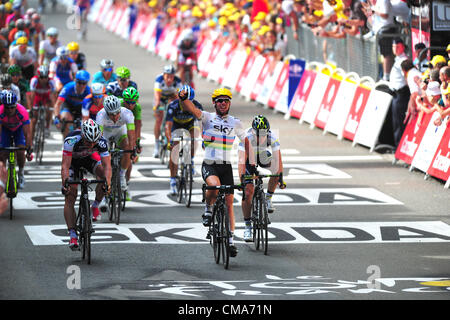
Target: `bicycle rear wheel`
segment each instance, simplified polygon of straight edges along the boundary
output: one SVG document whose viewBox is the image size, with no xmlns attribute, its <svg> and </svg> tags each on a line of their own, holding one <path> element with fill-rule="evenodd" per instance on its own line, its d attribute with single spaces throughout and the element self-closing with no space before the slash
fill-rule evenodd
<svg viewBox="0 0 450 320">
<path fill-rule="evenodd" d="M 184 179 L 184 200 L 186 207 L 190 207 L 191 203 L 192 193 L 192 186 L 193 182 L 192 169 L 192 165 L 188 163 L 185 167 L 184 174 L 183 173 Z"/>
<path fill-rule="evenodd" d="M 231 234 L 227 207 L 224 203 L 220 228 L 220 234 L 222 241 L 221 240 L 222 246 L 222 262 L 224 266 L 225 269 L 228 269 L 229 265 L 230 251 L 230 241 L 229 241 Z"/>
<path fill-rule="evenodd" d="M 91 217 L 90 206 L 88 201 L 83 201 L 84 205 L 84 213 L 83 211 L 84 217 L 83 225 L 84 243 L 83 250 L 84 250 L 87 257 L 87 263 L 91 265 L 91 240 L 92 228 Z"/>
<path fill-rule="evenodd" d="M 114 193 L 114 187 L 115 189 L 114 183 L 116 174 L 113 170 L 112 179 L 111 177 L 112 185 L 112 189 L 109 195 L 108 196 L 108 205 L 109 217 L 109 221 L 115 221 L 116 217 L 116 201 Z"/>
<path fill-rule="evenodd" d="M 214 257 L 216 263 L 217 265 L 220 261 L 220 254 L 221 248 L 219 234 L 220 217 L 219 216 L 216 209 L 213 209 L 213 213 L 212 216 L 210 229 L 211 239 L 211 244 L 213 249 Z"/>
</svg>

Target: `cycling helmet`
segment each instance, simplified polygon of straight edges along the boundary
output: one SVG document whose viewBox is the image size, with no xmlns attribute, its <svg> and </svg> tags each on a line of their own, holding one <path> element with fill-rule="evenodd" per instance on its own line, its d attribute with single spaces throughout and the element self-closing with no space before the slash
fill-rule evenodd
<svg viewBox="0 0 450 320">
<path fill-rule="evenodd" d="M 28 44 L 28 38 L 24 36 L 22 37 L 21 37 L 16 40 L 16 44 L 19 45 L 24 45 Z"/>
<path fill-rule="evenodd" d="M 103 103 L 104 108 L 107 114 L 117 114 L 119 111 L 120 113 L 121 106 L 119 98 L 116 97 L 111 95 L 106 97 Z"/>
<path fill-rule="evenodd" d="M 15 23 L 15 27 L 20 30 L 23 30 L 25 27 L 25 23 L 24 19 L 20 18 L 18 19 L 17 19 Z"/>
<path fill-rule="evenodd" d="M 99 83 L 93 83 L 91 87 L 91 91 L 93 96 L 103 95 L 105 92 L 105 88 L 103 84 L 98 82 Z"/>
<path fill-rule="evenodd" d="M 51 28 L 48 28 L 46 32 L 46 36 L 50 36 L 54 37 L 58 36 L 59 32 L 57 28 L 53 27 L 49 27 Z"/>
<path fill-rule="evenodd" d="M 70 42 L 67 46 L 67 50 L 70 51 L 79 51 L 79 44 L 76 42 Z"/>
<path fill-rule="evenodd" d="M 133 101 L 138 101 L 139 97 L 139 92 L 135 89 L 137 88 L 132 87 L 128 87 L 123 91 L 122 96 L 124 100 Z"/>
<path fill-rule="evenodd" d="M 113 60 L 109 59 L 103 59 L 100 64 L 100 67 L 103 69 L 109 68 L 113 68 L 114 66 L 114 64 Z"/>
<path fill-rule="evenodd" d="M 3 87 L 10 87 L 12 83 L 12 78 L 10 74 L 9 73 L 5 73 L 0 75 L 0 82 Z"/>
<path fill-rule="evenodd" d="M 34 13 L 31 17 L 31 20 L 37 22 L 41 21 L 40 20 L 40 15 L 38 13 Z"/>
<path fill-rule="evenodd" d="M 38 68 L 37 73 L 38 77 L 45 78 L 49 76 L 49 70 L 48 66 L 44 65 L 42 65 Z"/>
<path fill-rule="evenodd" d="M 19 31 L 17 31 L 14 36 L 14 40 L 16 40 L 21 37 L 26 37 L 26 32 L 21 30 Z"/>
<path fill-rule="evenodd" d="M 12 6 L 11 2 L 6 2 L 4 5 L 5 10 L 8 14 L 9 13 L 12 11 Z"/>
<path fill-rule="evenodd" d="M 215 90 L 214 91 L 212 95 L 212 99 L 215 100 L 215 98 L 219 97 L 220 96 L 228 96 L 231 100 L 232 98 L 232 94 L 230 90 L 226 88 L 219 88 Z"/>
<path fill-rule="evenodd" d="M 66 57 L 67 57 L 68 53 L 68 52 L 65 46 L 60 46 L 62 47 L 57 48 L 56 53 L 57 56 L 61 58 Z"/>
<path fill-rule="evenodd" d="M 258 131 L 262 130 L 266 132 L 270 129 L 270 125 L 268 120 L 265 116 L 261 115 L 257 115 L 259 116 L 255 116 L 252 122 L 252 127 L 256 132 L 260 132 Z"/>
<path fill-rule="evenodd" d="M 30 17 L 34 14 L 36 13 L 36 9 L 32 8 L 28 8 L 26 11 L 26 15 Z"/>
<path fill-rule="evenodd" d="M 81 126 L 81 133 L 83 138 L 90 142 L 96 142 L 101 138 L 102 134 L 100 127 L 97 122 L 96 123 L 93 119 L 89 119 L 85 121 L 84 121 Z"/>
<path fill-rule="evenodd" d="M 166 65 L 165 67 L 164 65 L 164 69 L 163 73 L 170 74 L 175 74 L 176 72 L 175 67 L 172 65 Z"/>
<path fill-rule="evenodd" d="M 193 33 L 192 29 L 189 29 L 184 31 L 183 38 L 181 39 L 189 41 L 193 41 L 194 37 L 194 33 Z"/>
<path fill-rule="evenodd" d="M 122 66 L 122 67 L 117 68 L 116 73 L 119 78 L 129 78 L 130 76 L 130 70 L 126 67 Z"/>
<path fill-rule="evenodd" d="M 76 80 L 88 82 L 90 79 L 90 75 L 88 71 L 84 70 L 80 70 L 76 73 L 75 78 Z"/>
<path fill-rule="evenodd" d="M 195 92 L 193 88 L 188 85 L 183 85 L 180 89 L 179 91 L 186 91 L 187 95 L 186 99 L 193 101 L 195 97 Z"/>
<path fill-rule="evenodd" d="M 5 5 L 4 4 L 0 4 L 0 13 L 5 13 L 6 12 Z"/>
<path fill-rule="evenodd" d="M 2 90 L 1 101 L 3 105 L 13 105 L 17 103 L 17 97 L 16 95 L 13 91 L 5 90 L 3 92 Z"/>
<path fill-rule="evenodd" d="M 19 0 L 15 0 L 12 4 L 13 11 L 14 10 L 20 10 L 22 5 L 21 1 Z"/>
<path fill-rule="evenodd" d="M 7 73 L 11 75 L 21 74 L 19 73 L 21 73 L 21 69 L 19 65 L 15 64 L 14 64 L 10 66 L 9 66 L 7 70 Z"/>
</svg>

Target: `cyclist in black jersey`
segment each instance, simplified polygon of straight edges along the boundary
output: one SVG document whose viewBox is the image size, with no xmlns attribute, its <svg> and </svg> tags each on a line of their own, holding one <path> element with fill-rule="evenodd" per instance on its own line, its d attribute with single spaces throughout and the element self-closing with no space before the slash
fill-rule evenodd
<svg viewBox="0 0 450 320">
<path fill-rule="evenodd" d="M 106 139 L 102 137 L 102 133 L 99 125 L 93 119 L 88 119 L 82 123 L 81 130 L 77 130 L 70 133 L 64 140 L 64 145 L 61 169 L 62 192 L 65 196 L 64 215 L 69 232 L 70 238 L 69 247 L 73 250 L 78 249 L 78 238 L 75 230 L 76 224 L 76 215 L 74 207 L 77 196 L 77 187 L 73 185 L 64 186 L 68 179 L 77 179 L 78 177 L 80 168 L 83 167 L 99 179 L 106 179 L 106 192 L 109 192 L 111 181 L 111 161 Z M 98 206 L 104 197 L 105 193 L 101 184 L 97 184 L 95 200 L 92 204 L 93 221 L 96 221 L 99 214 Z"/>
</svg>

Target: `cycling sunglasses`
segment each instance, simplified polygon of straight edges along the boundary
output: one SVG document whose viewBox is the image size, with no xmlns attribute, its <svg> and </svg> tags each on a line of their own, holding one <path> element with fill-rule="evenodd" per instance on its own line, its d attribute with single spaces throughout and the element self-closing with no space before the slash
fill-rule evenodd
<svg viewBox="0 0 450 320">
<path fill-rule="evenodd" d="M 104 68 L 103 71 L 110 72 L 114 71 L 113 70 L 113 68 Z"/>
<path fill-rule="evenodd" d="M 93 95 L 93 98 L 99 99 L 103 97 L 103 95 Z"/>
<path fill-rule="evenodd" d="M 15 104 L 11 104 L 13 105 L 5 105 L 5 108 L 8 109 L 13 109 L 17 107 L 17 105 Z"/>
<path fill-rule="evenodd" d="M 216 104 L 217 103 L 229 102 L 232 100 L 225 98 L 218 98 L 220 99 L 215 99 Z"/>
<path fill-rule="evenodd" d="M 76 83 L 82 85 L 86 85 L 87 83 L 87 81 L 83 81 L 77 80 Z"/>
<path fill-rule="evenodd" d="M 121 82 L 125 82 L 129 80 L 129 78 L 119 78 L 118 80 Z"/>
<path fill-rule="evenodd" d="M 120 110 L 114 113 L 108 113 L 107 111 L 107 115 L 110 116 L 114 116 L 118 115 L 121 111 Z"/>
<path fill-rule="evenodd" d="M 131 105 L 132 105 L 136 104 L 136 101 L 131 101 L 125 100 L 125 102 Z"/>
</svg>

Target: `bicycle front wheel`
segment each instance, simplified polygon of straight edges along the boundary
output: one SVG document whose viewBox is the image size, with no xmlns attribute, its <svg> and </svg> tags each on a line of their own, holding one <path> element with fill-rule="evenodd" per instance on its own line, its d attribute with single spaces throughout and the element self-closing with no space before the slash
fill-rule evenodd
<svg viewBox="0 0 450 320">
<path fill-rule="evenodd" d="M 184 175 L 183 173 L 184 179 L 184 198 L 185 206 L 189 208 L 191 204 L 192 192 L 193 179 L 192 172 L 192 166 L 193 165 L 189 164 L 185 166 Z"/>
<path fill-rule="evenodd" d="M 222 262 L 225 269 L 228 269 L 229 265 L 230 251 L 230 236 L 231 236 L 229 219 L 227 207 L 224 203 L 221 222 L 220 227 L 220 235 L 222 239 L 221 243 L 222 245 Z"/>
<path fill-rule="evenodd" d="M 259 204 L 260 205 L 259 214 L 260 235 L 261 241 L 262 249 L 265 255 L 267 255 L 268 249 L 268 215 L 267 204 L 265 200 L 265 196 L 263 192 L 261 192 Z"/>
<path fill-rule="evenodd" d="M 180 168 L 180 173 L 177 177 L 177 202 L 180 203 L 182 202 L 183 198 L 183 194 L 185 190 L 185 181 L 184 174 L 185 168 L 182 164 Z"/>
<path fill-rule="evenodd" d="M 261 237 L 259 219 L 260 213 L 259 208 L 260 208 L 259 204 L 259 200 L 258 197 L 254 197 L 252 201 L 252 212 L 253 232 L 253 237 L 254 245 L 256 250 L 259 250 Z"/>
<path fill-rule="evenodd" d="M 116 225 L 119 225 L 120 221 L 121 208 L 122 204 L 121 203 L 122 197 L 122 193 L 120 181 L 120 175 L 118 174 L 116 174 L 115 189 L 114 195 L 115 201 L 115 208 L 116 212 L 115 221 Z"/>
</svg>

